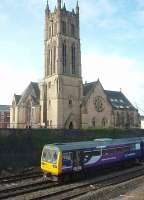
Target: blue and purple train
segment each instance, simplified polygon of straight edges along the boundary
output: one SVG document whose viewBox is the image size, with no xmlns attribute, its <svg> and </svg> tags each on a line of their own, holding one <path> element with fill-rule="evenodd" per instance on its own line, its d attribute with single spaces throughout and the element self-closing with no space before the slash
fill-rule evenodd
<svg viewBox="0 0 144 200">
<path fill-rule="evenodd" d="M 46 176 L 51 177 L 52 180 L 57 180 L 62 178 L 73 174 L 79 172 L 86 172 L 90 170 L 95 170 L 98 168 L 105 167 L 126 161 L 136 161 L 134 160 L 142 161 L 144 158 L 144 137 L 137 137 L 133 138 L 117 139 L 106 138 L 100 139 L 96 139 L 93 141 L 87 141 L 67 143 L 58 143 L 45 145 L 42 152 L 41 161 L 41 168 L 45 175 Z"/>
</svg>

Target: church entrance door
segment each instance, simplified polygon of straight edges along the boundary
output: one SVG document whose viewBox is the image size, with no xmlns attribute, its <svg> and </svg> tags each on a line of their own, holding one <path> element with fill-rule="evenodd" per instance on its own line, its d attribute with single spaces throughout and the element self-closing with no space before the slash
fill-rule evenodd
<svg viewBox="0 0 144 200">
<path fill-rule="evenodd" d="M 73 122 L 70 122 L 69 129 L 73 129 L 74 127 L 73 126 Z"/>
</svg>

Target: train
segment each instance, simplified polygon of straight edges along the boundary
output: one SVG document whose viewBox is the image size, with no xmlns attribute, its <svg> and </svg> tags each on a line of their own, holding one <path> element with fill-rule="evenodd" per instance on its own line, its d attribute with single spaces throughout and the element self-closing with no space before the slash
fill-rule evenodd
<svg viewBox="0 0 144 200">
<path fill-rule="evenodd" d="M 135 137 L 133 138 L 127 138 L 117 139 L 107 138 L 95 139 L 91 141 L 86 141 L 66 143 L 60 143 L 48 144 L 43 147 L 41 158 L 41 169 L 43 172 L 45 177 L 47 177 L 53 181 L 64 180 L 65 178 L 69 178 L 79 173 L 85 174 L 89 171 L 95 171 L 98 169 L 109 166 L 128 161 L 144 161 L 144 137 Z"/>
</svg>

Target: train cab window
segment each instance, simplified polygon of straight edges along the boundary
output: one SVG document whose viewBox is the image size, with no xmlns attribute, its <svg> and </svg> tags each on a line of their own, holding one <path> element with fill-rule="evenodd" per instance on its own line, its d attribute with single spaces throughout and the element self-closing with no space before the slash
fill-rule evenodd
<svg viewBox="0 0 144 200">
<path fill-rule="evenodd" d="M 44 149 L 43 152 L 42 156 L 42 160 L 45 161 L 51 162 L 52 158 L 52 151 L 51 153 L 50 149 Z"/>
<path fill-rule="evenodd" d="M 52 163 L 56 163 L 58 155 L 56 154 L 58 154 L 57 151 L 53 151 L 52 154 Z"/>
<path fill-rule="evenodd" d="M 42 160 L 47 162 L 56 163 L 58 155 L 58 152 L 55 150 L 48 149 L 44 149 L 43 152 L 42 156 Z"/>
<path fill-rule="evenodd" d="M 46 160 L 46 153 L 47 153 L 44 149 L 42 156 L 42 160 L 46 161 L 44 160 Z"/>
</svg>

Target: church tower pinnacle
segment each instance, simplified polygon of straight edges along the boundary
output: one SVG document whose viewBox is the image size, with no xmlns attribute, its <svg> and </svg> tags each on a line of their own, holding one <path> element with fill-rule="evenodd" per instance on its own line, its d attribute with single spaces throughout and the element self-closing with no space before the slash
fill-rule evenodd
<svg viewBox="0 0 144 200">
<path fill-rule="evenodd" d="M 79 14 L 79 5 L 78 0 L 77 1 L 76 10 L 76 14 Z"/>
<path fill-rule="evenodd" d="M 61 0 L 57 0 L 57 7 L 60 11 L 61 7 Z"/>
<path fill-rule="evenodd" d="M 48 0 L 47 1 L 47 2 L 45 10 L 46 14 L 48 14 L 50 12 Z"/>
</svg>

